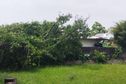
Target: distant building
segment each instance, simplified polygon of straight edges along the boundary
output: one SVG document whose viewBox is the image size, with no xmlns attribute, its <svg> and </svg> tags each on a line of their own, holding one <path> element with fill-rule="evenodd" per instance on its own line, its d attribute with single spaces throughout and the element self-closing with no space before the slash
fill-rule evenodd
<svg viewBox="0 0 126 84">
<path fill-rule="evenodd" d="M 102 41 L 108 40 L 110 40 L 108 41 L 113 40 L 114 36 L 112 34 L 108 33 L 101 33 L 97 34 L 94 36 L 89 37 L 85 39 L 81 39 L 82 47 L 96 47 L 98 44 L 99 43 Z M 99 46 L 101 46 L 100 44 Z"/>
<path fill-rule="evenodd" d="M 108 33 L 100 33 L 98 34 L 97 34 L 94 36 L 89 37 L 85 39 L 81 39 L 82 46 L 82 50 L 83 50 L 85 54 L 90 54 L 92 51 L 97 50 L 101 52 L 103 52 L 107 53 L 110 58 L 111 58 L 112 55 L 115 51 L 115 47 L 104 47 L 102 44 L 106 42 L 107 43 L 108 43 L 112 44 L 113 42 L 114 36 L 112 34 Z"/>
</svg>

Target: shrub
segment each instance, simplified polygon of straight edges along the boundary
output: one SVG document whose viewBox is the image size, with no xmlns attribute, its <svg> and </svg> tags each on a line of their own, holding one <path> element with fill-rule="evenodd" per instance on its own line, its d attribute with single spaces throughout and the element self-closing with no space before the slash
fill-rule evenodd
<svg viewBox="0 0 126 84">
<path fill-rule="evenodd" d="M 0 41 L 0 66 L 3 68 L 14 69 L 23 68 L 26 64 L 28 62 L 26 62 L 28 58 L 27 57 L 27 49 L 28 49 L 27 45 L 24 40 L 23 38 L 16 36 L 10 33 L 2 35 L 1 34 Z"/>
<path fill-rule="evenodd" d="M 119 58 L 122 52 L 122 48 L 121 47 L 117 47 L 119 48 L 116 48 L 114 54 L 113 53 L 112 58 L 116 58 L 115 59 Z"/>
<path fill-rule="evenodd" d="M 83 63 L 87 61 L 88 60 L 90 60 L 90 54 L 81 53 L 83 54 L 79 56 L 79 57 L 82 62 Z"/>
<path fill-rule="evenodd" d="M 95 50 L 90 54 L 90 59 L 97 63 L 106 63 L 108 59 L 108 57 L 106 53 L 104 52 L 102 52 Z"/>
</svg>

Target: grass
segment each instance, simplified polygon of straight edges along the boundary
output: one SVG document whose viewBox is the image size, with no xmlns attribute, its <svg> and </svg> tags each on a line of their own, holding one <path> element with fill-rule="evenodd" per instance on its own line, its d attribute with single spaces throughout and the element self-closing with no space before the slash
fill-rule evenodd
<svg viewBox="0 0 126 84">
<path fill-rule="evenodd" d="M 2 84 L 4 78 L 7 77 L 13 77 L 17 78 L 18 84 L 126 84 L 126 65 L 122 64 L 85 64 L 83 65 L 67 66 L 63 66 L 49 67 L 41 68 L 34 70 L 27 71 L 11 72 L 0 71 L 0 84 Z"/>
</svg>

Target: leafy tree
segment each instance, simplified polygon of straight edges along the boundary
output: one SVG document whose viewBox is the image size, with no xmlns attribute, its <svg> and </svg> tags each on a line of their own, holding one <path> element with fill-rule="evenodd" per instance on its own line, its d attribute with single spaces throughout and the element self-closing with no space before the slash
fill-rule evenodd
<svg viewBox="0 0 126 84">
<path fill-rule="evenodd" d="M 126 50 L 126 21 L 120 21 L 122 22 L 117 23 L 113 29 L 114 37 L 116 43 L 124 49 L 122 50 Z"/>
<path fill-rule="evenodd" d="M 95 22 L 92 26 L 90 32 L 90 36 L 93 36 L 99 33 L 106 33 L 108 31 L 105 29 L 106 28 L 102 26 L 99 22 Z"/>
<path fill-rule="evenodd" d="M 2 66 L 4 68 L 18 69 L 22 68 L 26 68 L 36 66 L 40 66 L 44 64 L 58 64 L 63 63 L 66 61 L 75 60 L 79 59 L 79 57 L 81 54 L 81 48 L 80 37 L 84 37 L 84 38 L 88 36 L 87 31 L 89 30 L 86 24 L 86 21 L 81 19 L 76 20 L 73 24 L 67 24 L 67 23 L 71 18 L 72 17 L 69 13 L 68 15 L 61 15 L 58 17 L 57 17 L 56 21 L 47 21 L 39 22 L 35 21 L 30 23 L 16 23 L 8 25 L 4 25 L 0 26 L 0 66 Z"/>
<path fill-rule="evenodd" d="M 87 24 L 86 23 L 87 19 L 83 20 L 84 19 L 80 18 L 76 20 L 75 21 L 73 25 L 73 28 L 76 28 L 81 39 L 82 38 L 87 38 L 89 35 L 89 28 Z"/>
</svg>

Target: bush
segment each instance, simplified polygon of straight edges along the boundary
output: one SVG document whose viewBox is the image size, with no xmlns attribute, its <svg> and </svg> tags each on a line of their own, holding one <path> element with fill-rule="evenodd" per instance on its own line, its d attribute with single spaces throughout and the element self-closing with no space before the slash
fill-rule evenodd
<svg viewBox="0 0 126 84">
<path fill-rule="evenodd" d="M 122 48 L 121 47 L 117 47 L 119 48 L 116 48 L 114 54 L 113 53 L 112 58 L 116 58 L 115 59 L 119 58 L 122 52 Z"/>
<path fill-rule="evenodd" d="M 82 62 L 83 63 L 87 61 L 88 60 L 90 60 L 90 54 L 85 54 L 83 53 L 79 58 Z"/>
<path fill-rule="evenodd" d="M 2 48 L 0 48 L 0 54 L 1 52 L 0 57 L 0 65 L 2 68 L 15 69 L 13 70 L 18 69 L 20 69 L 25 67 L 27 63 L 28 58 L 27 57 L 27 47 L 20 44 L 19 43 L 19 47 L 12 47 L 12 45 L 4 44 L 1 45 Z"/>
<path fill-rule="evenodd" d="M 106 63 L 108 59 L 108 57 L 106 53 L 104 52 L 102 52 L 95 50 L 90 54 L 90 59 L 97 63 Z"/>
</svg>

